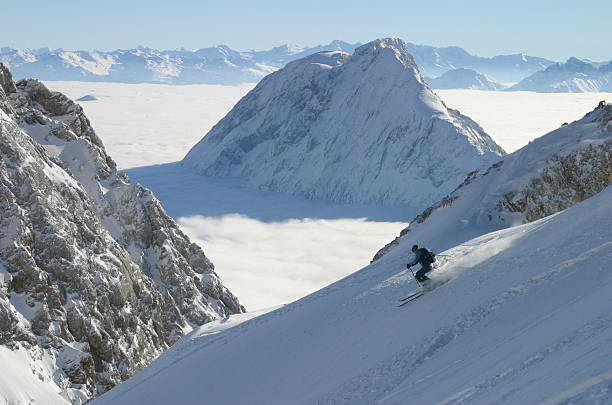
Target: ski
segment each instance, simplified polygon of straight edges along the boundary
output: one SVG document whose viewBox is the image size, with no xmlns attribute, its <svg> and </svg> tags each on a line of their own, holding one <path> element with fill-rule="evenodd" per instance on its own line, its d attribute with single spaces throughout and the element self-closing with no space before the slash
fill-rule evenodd
<svg viewBox="0 0 612 405">
<path fill-rule="evenodd" d="M 407 299 L 402 303 L 396 306 L 400 307 L 407 304 L 408 303 L 421 297 L 425 294 L 422 292 L 418 292 L 418 293 Z"/>
<path fill-rule="evenodd" d="M 400 298 L 400 302 L 402 302 L 411 298 L 417 295 L 422 293 L 422 291 L 417 291 L 413 293 L 412 293 L 405 297 L 401 299 Z"/>
</svg>

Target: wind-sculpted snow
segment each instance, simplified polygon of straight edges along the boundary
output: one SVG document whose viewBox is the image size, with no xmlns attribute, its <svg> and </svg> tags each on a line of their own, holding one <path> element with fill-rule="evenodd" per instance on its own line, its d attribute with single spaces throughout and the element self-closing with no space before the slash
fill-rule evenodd
<svg viewBox="0 0 612 405">
<path fill-rule="evenodd" d="M 20 363 L 0 379 L 0 402 L 16 403 L 26 398 L 47 403 L 80 403 L 92 398 L 125 380 L 147 365 L 193 327 L 244 310 L 233 295 L 221 284 L 212 264 L 197 245 L 193 244 L 167 215 L 151 192 L 118 173 L 80 107 L 59 93 L 50 91 L 38 81 L 30 79 L 13 83 L 9 71 L 0 63 L 1 83 L 0 114 L 0 343 L 13 352 L 1 351 L 2 362 Z M 30 382 L 18 369 L 30 370 L 37 378 Z M 40 393 L 46 390 L 54 393 L 52 397 Z"/>
<path fill-rule="evenodd" d="M 565 92 L 612 92 L 612 62 L 598 66 L 575 58 L 571 58 L 564 63 L 556 63 L 549 66 L 544 70 L 536 72 L 530 76 L 525 78 L 506 90 L 513 91 L 531 91 L 548 93 Z"/>
<path fill-rule="evenodd" d="M 248 94 L 188 153 L 183 162 L 206 175 L 243 177 L 263 189 L 302 195 L 312 198 L 346 202 L 367 202 L 424 206 L 451 191 L 469 171 L 497 160 L 505 153 L 474 121 L 447 107 L 425 84 L 404 43 L 397 39 L 381 39 L 359 47 L 352 56 L 340 51 L 319 53 L 288 64 L 285 68 L 266 77 Z"/>
<path fill-rule="evenodd" d="M 95 404 L 190 404 L 204 399 L 215 404 L 247 403 L 252 404 L 496 404 L 500 403 L 541 404 L 607 404 L 611 402 L 612 318 L 610 314 L 612 242 L 611 187 L 558 214 L 526 224 L 480 236 L 442 252 L 430 277 L 446 283 L 400 309 L 397 302 L 417 287 L 406 265 L 410 247 L 394 250 L 375 263 L 318 292 L 269 313 L 224 330 L 223 323 L 234 325 L 242 320 L 233 317 L 212 327 L 194 331 L 131 380 L 101 396 Z M 453 236 L 443 232 L 438 238 L 450 242 Z"/>
<path fill-rule="evenodd" d="M 442 250 L 484 233 L 539 219 L 568 208 L 600 192 L 612 183 L 612 104 L 601 101 L 596 108 L 581 119 L 544 135 L 486 169 L 472 172 L 453 192 L 425 210 L 412 221 L 408 228 L 404 229 L 397 238 L 378 252 L 374 257 L 375 261 L 400 244 L 423 243 L 436 249 Z M 443 242 L 436 239 L 439 234 L 454 235 Z"/>
</svg>

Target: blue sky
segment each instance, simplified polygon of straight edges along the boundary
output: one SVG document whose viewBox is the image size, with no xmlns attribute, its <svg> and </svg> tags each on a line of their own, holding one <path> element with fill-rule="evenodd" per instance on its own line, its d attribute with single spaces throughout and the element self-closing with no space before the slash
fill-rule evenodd
<svg viewBox="0 0 612 405">
<path fill-rule="evenodd" d="M 393 36 L 418 44 L 441 46 L 457 45 L 474 54 L 485 56 L 523 52 L 556 60 L 564 60 L 571 56 L 596 60 L 612 60 L 612 0 L 591 0 L 587 3 L 567 0 L 495 1 L 465 0 L 445 1 L 389 1 L 385 0 L 321 1 L 262 0 L 258 1 L 196 1 L 186 0 L 164 1 L 117 0 L 95 1 L 58 0 L 54 2 L 36 0 L 27 2 L 13 1 L 3 6 L 3 21 L 0 25 L 0 46 L 19 48 L 49 47 L 53 48 L 110 50 L 120 48 L 131 48 L 140 45 L 163 49 L 196 48 L 225 44 L 237 50 L 266 49 L 286 43 L 301 45 L 317 45 L 340 39 L 350 42 L 366 42 L 379 37 Z"/>
</svg>

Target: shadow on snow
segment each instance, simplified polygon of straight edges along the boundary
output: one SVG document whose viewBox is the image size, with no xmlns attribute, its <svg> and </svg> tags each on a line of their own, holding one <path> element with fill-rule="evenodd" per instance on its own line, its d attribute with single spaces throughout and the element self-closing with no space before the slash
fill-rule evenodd
<svg viewBox="0 0 612 405">
<path fill-rule="evenodd" d="M 239 178 L 213 178 L 199 175 L 194 169 L 181 166 L 180 161 L 166 164 L 139 167 L 124 170 L 133 182 L 138 182 L 153 191 L 164 207 L 169 215 L 175 218 L 199 215 L 210 217 L 220 217 L 231 214 L 239 214 L 265 222 L 277 222 L 293 219 L 302 219 L 306 218 L 319 219 L 364 218 L 371 221 L 386 222 L 408 222 L 425 207 L 395 206 L 385 206 L 369 204 L 347 204 L 310 200 L 306 198 L 287 194 L 263 191 Z"/>
</svg>

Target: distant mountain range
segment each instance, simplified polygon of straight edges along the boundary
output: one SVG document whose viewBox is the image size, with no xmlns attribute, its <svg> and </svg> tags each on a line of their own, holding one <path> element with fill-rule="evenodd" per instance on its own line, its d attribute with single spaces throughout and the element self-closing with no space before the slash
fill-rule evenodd
<svg viewBox="0 0 612 405">
<path fill-rule="evenodd" d="M 8 65 L 16 79 L 33 77 L 44 80 L 81 81 L 93 81 L 135 83 L 202 84 L 223 84 L 230 85 L 248 82 L 257 82 L 266 75 L 282 67 L 289 62 L 323 50 L 340 50 L 352 53 L 357 45 L 339 41 L 334 41 L 328 44 L 307 48 L 284 45 L 264 51 L 254 51 L 240 52 L 223 45 L 195 50 L 159 50 L 141 47 L 129 50 L 99 51 L 68 51 L 61 49 L 18 50 L 5 47 L 0 50 L 0 61 Z"/>
<path fill-rule="evenodd" d="M 21 50 L 5 47 L 0 49 L 0 61 L 8 65 L 17 79 L 33 77 L 43 80 L 119 82 L 126 83 L 207 84 L 233 85 L 248 82 L 258 82 L 265 76 L 283 67 L 290 62 L 321 51 L 342 51 L 351 54 L 359 45 L 336 40 L 328 44 L 311 47 L 301 47 L 285 45 L 262 51 L 237 51 L 223 45 L 195 50 L 162 50 L 140 47 L 124 50 L 102 51 L 52 49 Z M 432 88 L 502 90 L 509 84 L 521 82 L 506 90 L 523 90 L 545 92 L 611 91 L 611 78 L 612 62 L 592 62 L 571 58 L 565 63 L 557 63 L 547 59 L 523 54 L 501 55 L 488 58 L 473 55 L 458 46 L 438 47 L 406 43 L 406 49 L 413 57 L 420 71 Z"/>
<path fill-rule="evenodd" d="M 572 57 L 564 63 L 556 63 L 548 67 L 544 70 L 537 72 L 508 89 L 510 91 L 518 91 L 522 90 L 548 93 L 553 92 L 612 92 L 612 61 L 608 63 L 591 63 Z"/>
<path fill-rule="evenodd" d="M 455 89 L 459 88 L 463 89 L 486 90 L 495 90 L 493 91 L 503 90 L 507 87 L 490 76 L 485 74 L 480 73 L 472 69 L 461 68 L 457 69 L 453 69 L 448 71 L 438 78 L 430 79 L 426 79 L 431 88 L 436 89 Z"/>
<path fill-rule="evenodd" d="M 488 58 L 473 55 L 459 47 L 437 47 L 411 44 L 407 43 L 408 52 L 412 54 L 422 74 L 427 77 L 438 77 L 452 69 L 467 68 L 493 77 L 497 80 L 503 82 L 516 82 L 554 63 L 553 61 L 543 58 L 523 54 L 501 55 Z"/>
</svg>

